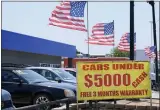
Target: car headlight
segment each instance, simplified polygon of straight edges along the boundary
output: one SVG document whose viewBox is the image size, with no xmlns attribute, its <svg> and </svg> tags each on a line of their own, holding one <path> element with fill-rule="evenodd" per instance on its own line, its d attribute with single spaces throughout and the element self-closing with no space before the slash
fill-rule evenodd
<svg viewBox="0 0 160 110">
<path fill-rule="evenodd" d="M 75 97 L 75 93 L 71 90 L 66 89 L 65 91 L 64 89 L 64 93 L 66 97 Z"/>
</svg>

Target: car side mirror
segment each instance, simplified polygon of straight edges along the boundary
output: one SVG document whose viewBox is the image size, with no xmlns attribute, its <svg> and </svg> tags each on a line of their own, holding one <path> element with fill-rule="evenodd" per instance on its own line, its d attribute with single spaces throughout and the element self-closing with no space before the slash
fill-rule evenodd
<svg viewBox="0 0 160 110">
<path fill-rule="evenodd" d="M 57 77 L 56 76 L 55 81 L 58 81 L 56 82 L 61 83 L 61 79 Z"/>
</svg>

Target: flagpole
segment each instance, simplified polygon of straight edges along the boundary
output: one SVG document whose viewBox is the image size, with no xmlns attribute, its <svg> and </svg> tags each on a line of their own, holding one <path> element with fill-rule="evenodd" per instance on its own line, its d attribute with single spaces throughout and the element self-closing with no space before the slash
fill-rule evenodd
<svg viewBox="0 0 160 110">
<path fill-rule="evenodd" d="M 113 31 L 114 43 L 115 43 L 115 36 L 114 23 L 114 19 L 113 22 Z M 114 105 L 117 103 L 115 99 L 114 101 Z M 113 50 L 114 48 L 114 46 L 116 45 L 113 45 Z M 113 54 L 112 57 L 114 57 Z"/>
<path fill-rule="evenodd" d="M 87 2 L 87 32 L 88 44 L 88 60 L 90 56 L 89 53 L 89 22 L 88 9 L 88 0 Z M 92 101 L 89 100 L 89 106 L 92 107 Z"/>
<path fill-rule="evenodd" d="M 115 34 L 114 23 L 114 19 L 113 22 L 113 32 L 114 42 L 115 44 Z M 114 50 L 115 45 L 114 43 L 113 48 Z M 113 54 L 112 57 L 114 57 Z"/>
<path fill-rule="evenodd" d="M 151 47 L 152 45 L 152 21 L 149 21 L 151 25 Z"/>
<path fill-rule="evenodd" d="M 160 1 L 159 1 L 159 52 L 160 52 Z M 160 85 L 160 76 L 159 75 L 160 75 L 160 73 L 158 73 L 158 78 L 157 79 L 158 79 L 158 85 Z M 160 106 L 160 86 L 159 86 L 159 106 Z M 159 61 L 159 65 L 160 65 L 160 61 Z M 157 50 L 158 50 L 158 47 Z M 158 52 L 157 52 L 158 53 Z M 160 54 L 160 53 L 159 54 Z M 158 59 L 158 58 L 157 58 Z M 158 66 L 159 67 L 159 66 Z M 160 69 L 160 68 L 159 68 Z"/>
<path fill-rule="evenodd" d="M 90 50 L 89 45 L 89 22 L 88 9 L 88 1 L 87 4 L 87 32 L 88 44 L 88 60 L 90 56 L 89 53 L 89 48 Z"/>
</svg>

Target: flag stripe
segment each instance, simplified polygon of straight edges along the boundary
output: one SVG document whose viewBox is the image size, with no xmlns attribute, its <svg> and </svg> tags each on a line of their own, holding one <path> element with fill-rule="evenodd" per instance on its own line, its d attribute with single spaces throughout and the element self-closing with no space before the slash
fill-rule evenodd
<svg viewBox="0 0 160 110">
<path fill-rule="evenodd" d="M 67 25 L 71 25 L 83 27 L 85 28 L 85 25 L 73 22 L 69 21 L 68 22 L 66 21 L 67 22 L 61 21 L 58 19 L 53 19 L 49 18 L 49 21 L 56 23 L 62 23 Z"/>
<path fill-rule="evenodd" d="M 75 27 L 71 26 L 73 27 L 70 26 L 59 23 L 60 24 L 56 23 L 58 24 L 54 23 L 53 25 L 53 23 L 49 23 L 49 25 L 57 26 L 63 28 L 73 29 L 73 30 L 86 31 L 87 33 L 87 30 L 83 28 L 79 28 Z"/>
<path fill-rule="evenodd" d="M 67 17 L 62 14 L 57 14 L 59 15 L 53 14 L 52 17 L 53 17 L 52 20 L 55 16 L 55 18 L 63 20 L 71 20 L 72 21 L 84 23 L 84 19 L 83 21 L 82 18 L 79 18 L 77 19 L 73 17 L 67 16 Z"/>
<path fill-rule="evenodd" d="M 59 23 L 53 22 L 55 23 L 51 22 L 50 24 L 57 25 L 61 26 L 59 25 L 63 26 L 67 26 L 70 27 L 74 29 L 75 28 L 76 29 L 80 29 L 81 31 L 81 29 L 85 31 L 87 31 L 85 27 L 78 26 L 72 25 L 72 26 L 65 24 Z"/>
<path fill-rule="evenodd" d="M 107 35 L 109 36 L 103 35 L 92 35 L 90 36 L 96 39 L 114 39 L 114 35 Z"/>
<path fill-rule="evenodd" d="M 101 39 L 97 38 L 98 39 L 94 38 L 91 38 L 90 36 L 89 41 L 109 41 L 114 42 L 114 38 L 105 38 Z"/>
<path fill-rule="evenodd" d="M 104 42 L 92 41 L 86 41 L 86 43 L 99 45 L 103 45 L 114 46 L 114 43 L 112 42 Z"/>
</svg>

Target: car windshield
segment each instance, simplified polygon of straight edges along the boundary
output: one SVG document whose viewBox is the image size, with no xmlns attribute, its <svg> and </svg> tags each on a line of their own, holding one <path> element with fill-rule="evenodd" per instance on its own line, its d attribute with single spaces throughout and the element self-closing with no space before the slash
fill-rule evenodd
<svg viewBox="0 0 160 110">
<path fill-rule="evenodd" d="M 62 69 L 53 69 L 53 73 L 54 72 L 64 79 L 64 80 L 77 79 L 75 77 L 68 72 Z"/>
<path fill-rule="evenodd" d="M 67 70 L 65 70 L 74 76 L 76 77 L 76 72 L 75 71 Z"/>
<path fill-rule="evenodd" d="M 22 77 L 30 83 L 34 83 L 43 82 L 50 81 L 37 73 L 31 70 L 14 70 L 12 71 Z"/>
</svg>

